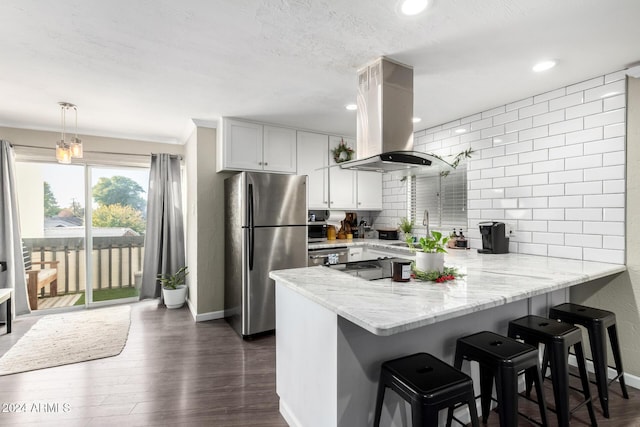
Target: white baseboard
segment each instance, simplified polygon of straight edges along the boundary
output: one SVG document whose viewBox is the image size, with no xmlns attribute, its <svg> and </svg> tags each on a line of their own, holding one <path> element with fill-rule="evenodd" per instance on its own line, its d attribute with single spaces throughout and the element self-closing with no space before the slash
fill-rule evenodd
<svg viewBox="0 0 640 427">
<path fill-rule="evenodd" d="M 624 377 L 626 385 L 632 387 L 636 389 L 640 389 L 640 377 L 625 372 Z M 588 372 L 592 373 L 596 372 L 594 370 L 593 362 L 587 359 L 586 363 Z M 575 355 L 569 355 L 569 364 L 572 366 L 577 367 L 577 363 Z M 616 370 L 609 367 L 608 370 L 608 378 L 611 379 L 617 376 Z"/>
<path fill-rule="evenodd" d="M 281 400 L 283 399 L 279 399 L 279 409 L 280 413 L 285 420 L 289 427 L 300 427 L 301 425 L 298 420 L 289 410 L 286 404 Z"/>
<path fill-rule="evenodd" d="M 193 318 L 196 322 L 200 322 L 212 320 L 220 319 L 224 318 L 224 310 L 221 310 L 207 313 L 197 314 L 196 309 L 192 303 L 190 299 L 187 299 L 187 304 Z"/>
</svg>

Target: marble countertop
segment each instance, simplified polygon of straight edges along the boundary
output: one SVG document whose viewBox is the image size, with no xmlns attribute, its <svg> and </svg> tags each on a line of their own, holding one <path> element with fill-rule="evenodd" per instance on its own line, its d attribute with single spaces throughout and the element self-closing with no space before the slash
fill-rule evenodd
<svg viewBox="0 0 640 427">
<path fill-rule="evenodd" d="M 322 266 L 273 271 L 269 274 L 271 278 L 374 334 L 386 336 L 478 311 L 502 305 L 625 271 L 627 266 L 622 265 L 518 254 L 479 254 L 474 250 L 450 251 L 445 256 L 445 265 L 457 268 L 464 276 L 456 280 L 442 283 L 416 281 L 404 282 L 394 282 L 389 279 L 368 281 Z M 354 239 L 349 245 L 384 246 L 390 241 Z M 411 253 L 406 249 L 408 259 Z M 336 241 L 335 246 L 342 241 Z"/>
</svg>

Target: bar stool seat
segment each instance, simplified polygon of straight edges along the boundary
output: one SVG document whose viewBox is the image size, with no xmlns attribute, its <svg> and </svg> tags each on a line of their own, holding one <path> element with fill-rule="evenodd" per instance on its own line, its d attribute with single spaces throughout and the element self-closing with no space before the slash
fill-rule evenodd
<svg viewBox="0 0 640 427">
<path fill-rule="evenodd" d="M 479 362 L 480 370 L 482 418 L 485 424 L 489 416 L 493 383 L 495 378 L 497 401 L 501 427 L 511 427 L 517 425 L 518 411 L 518 375 L 522 370 L 535 383 L 541 420 L 540 424 L 544 426 L 548 424 L 545 402 L 542 386 L 542 381 L 537 348 L 489 331 L 485 331 L 457 339 L 454 367 L 460 369 L 464 360 Z M 449 420 L 453 410 L 449 409 Z"/>
<path fill-rule="evenodd" d="M 592 426 L 597 426 L 590 393 L 585 361 L 581 342 L 582 338 L 580 330 L 572 324 L 557 321 L 538 316 L 529 315 L 509 322 L 509 329 L 508 333 L 510 337 L 522 339 L 525 343 L 537 346 L 540 342 L 545 345 L 545 355 L 544 370 L 546 370 L 547 359 L 551 364 L 552 382 L 557 416 L 559 425 L 563 427 L 568 426 L 571 414 L 571 410 L 569 406 L 569 369 L 568 364 L 569 348 L 573 346 L 575 351 L 581 379 L 584 398 L 583 404 L 587 405 Z"/>
<path fill-rule="evenodd" d="M 375 411 L 374 426 L 378 427 L 380 423 L 381 412 L 386 388 L 390 388 L 411 404 L 412 412 L 412 426 L 417 427 L 436 426 L 438 422 L 438 414 L 441 409 L 454 407 L 459 404 L 468 404 L 473 427 L 479 427 L 472 380 L 469 376 L 427 353 L 418 353 L 389 361 L 382 364 Z"/>
<path fill-rule="evenodd" d="M 629 398 L 624 378 L 624 374 L 616 326 L 616 318 L 613 312 L 572 303 L 564 303 L 550 309 L 549 317 L 555 319 L 585 327 L 588 333 L 599 398 L 605 418 L 609 418 L 608 397 L 608 388 L 611 383 L 619 380 L 622 393 L 625 399 Z M 607 373 L 608 367 L 605 331 L 608 333 L 615 364 L 617 375 L 609 383 Z"/>
</svg>

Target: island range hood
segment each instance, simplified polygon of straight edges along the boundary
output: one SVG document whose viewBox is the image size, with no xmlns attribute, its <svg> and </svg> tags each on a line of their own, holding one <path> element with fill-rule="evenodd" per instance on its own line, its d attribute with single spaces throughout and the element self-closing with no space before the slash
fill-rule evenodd
<svg viewBox="0 0 640 427">
<path fill-rule="evenodd" d="M 340 163 L 340 167 L 344 169 L 384 172 L 402 172 L 406 175 L 432 173 L 438 173 L 452 169 L 451 165 L 438 157 L 419 152 L 413 151 L 413 69 L 409 66 L 398 63 L 382 56 L 358 71 L 356 160 Z"/>
</svg>

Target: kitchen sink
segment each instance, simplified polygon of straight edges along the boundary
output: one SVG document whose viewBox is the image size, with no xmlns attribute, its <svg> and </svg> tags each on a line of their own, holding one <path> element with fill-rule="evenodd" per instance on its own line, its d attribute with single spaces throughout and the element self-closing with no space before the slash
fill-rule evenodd
<svg viewBox="0 0 640 427">
<path fill-rule="evenodd" d="M 398 242 L 388 243 L 388 245 L 393 246 L 404 247 L 408 247 L 408 244 L 405 242 L 400 241 Z"/>
</svg>

